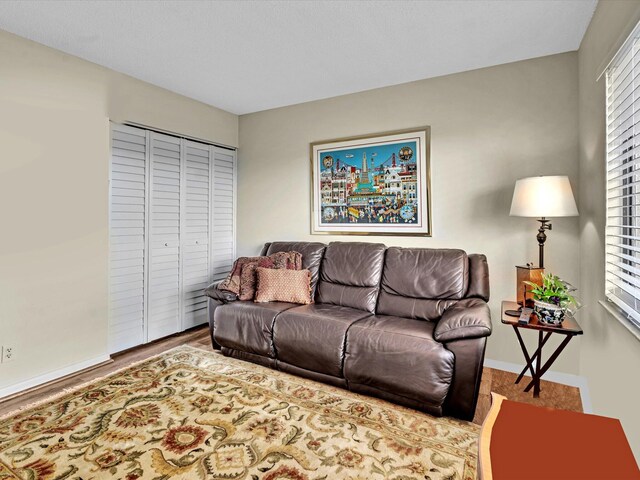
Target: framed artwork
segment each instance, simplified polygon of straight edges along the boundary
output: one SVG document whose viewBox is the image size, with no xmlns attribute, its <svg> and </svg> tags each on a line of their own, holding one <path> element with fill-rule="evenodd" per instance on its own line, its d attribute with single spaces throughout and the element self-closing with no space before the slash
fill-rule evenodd
<svg viewBox="0 0 640 480">
<path fill-rule="evenodd" d="M 430 127 L 311 143 L 312 191 L 311 234 L 402 235 L 431 236 L 430 171 L 429 159 L 430 147 Z"/>
</svg>

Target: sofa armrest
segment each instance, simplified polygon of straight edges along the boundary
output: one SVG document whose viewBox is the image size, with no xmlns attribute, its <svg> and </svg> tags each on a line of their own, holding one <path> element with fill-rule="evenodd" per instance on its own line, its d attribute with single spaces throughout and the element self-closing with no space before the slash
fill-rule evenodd
<svg viewBox="0 0 640 480">
<path fill-rule="evenodd" d="M 434 330 L 434 339 L 440 343 L 469 338 L 476 338 L 490 336 L 492 329 L 490 310 L 486 302 L 478 298 L 462 299 L 443 313 Z"/>
<path fill-rule="evenodd" d="M 204 291 L 207 296 L 222 303 L 226 303 L 231 302 L 237 300 L 237 295 L 231 292 L 224 290 L 219 289 L 218 286 L 223 281 L 218 281 L 208 286 Z"/>
</svg>

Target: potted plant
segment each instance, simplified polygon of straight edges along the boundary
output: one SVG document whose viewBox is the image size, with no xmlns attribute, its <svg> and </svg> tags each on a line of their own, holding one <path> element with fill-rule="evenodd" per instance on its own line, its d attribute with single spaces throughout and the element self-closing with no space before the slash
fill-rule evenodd
<svg viewBox="0 0 640 480">
<path fill-rule="evenodd" d="M 533 288 L 529 291 L 534 294 L 534 312 L 537 316 L 540 322 L 551 325 L 560 325 L 564 319 L 565 314 L 568 309 L 577 309 L 579 306 L 578 300 L 569 292 L 575 291 L 575 288 L 552 273 L 542 274 L 542 285 L 527 281 L 523 282 Z"/>
</svg>

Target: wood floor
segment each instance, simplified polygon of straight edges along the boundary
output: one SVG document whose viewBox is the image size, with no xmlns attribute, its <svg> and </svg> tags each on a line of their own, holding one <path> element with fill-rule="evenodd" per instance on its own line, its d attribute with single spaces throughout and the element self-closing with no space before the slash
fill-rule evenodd
<svg viewBox="0 0 640 480">
<path fill-rule="evenodd" d="M 78 373 L 33 389 L 5 400 L 0 400 L 0 416 L 21 407 L 47 398 L 65 389 L 71 388 L 109 374 L 130 364 L 158 354 L 177 346 L 185 344 L 212 352 L 208 327 L 200 327 L 195 329 L 146 345 L 113 356 L 113 362 L 82 372 Z M 582 407 L 579 389 L 577 388 L 542 380 L 540 398 L 534 399 L 531 393 L 523 393 L 523 389 L 530 377 L 525 377 L 519 385 L 513 385 L 517 374 L 484 367 L 479 398 L 474 423 L 481 424 L 490 408 L 490 392 L 495 392 L 503 395 L 512 400 L 543 406 L 582 412 Z"/>
<path fill-rule="evenodd" d="M 526 375 L 518 385 L 514 383 L 518 374 L 484 367 L 479 397 L 475 415 L 473 422 L 479 424 L 483 422 L 490 408 L 490 393 L 494 392 L 502 395 L 511 400 L 535 405 L 579 412 L 583 410 L 579 388 L 542 380 L 540 398 L 533 398 L 532 390 L 526 394 L 523 390 L 532 378 Z"/>
</svg>

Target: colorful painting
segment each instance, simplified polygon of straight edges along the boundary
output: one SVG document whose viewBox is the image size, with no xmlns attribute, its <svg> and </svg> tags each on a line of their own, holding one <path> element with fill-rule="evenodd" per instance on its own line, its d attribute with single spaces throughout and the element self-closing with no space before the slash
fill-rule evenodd
<svg viewBox="0 0 640 480">
<path fill-rule="evenodd" d="M 313 190 L 312 233 L 391 235 L 430 235 L 429 136 L 429 127 L 421 129 L 315 143 L 311 145 Z"/>
</svg>

